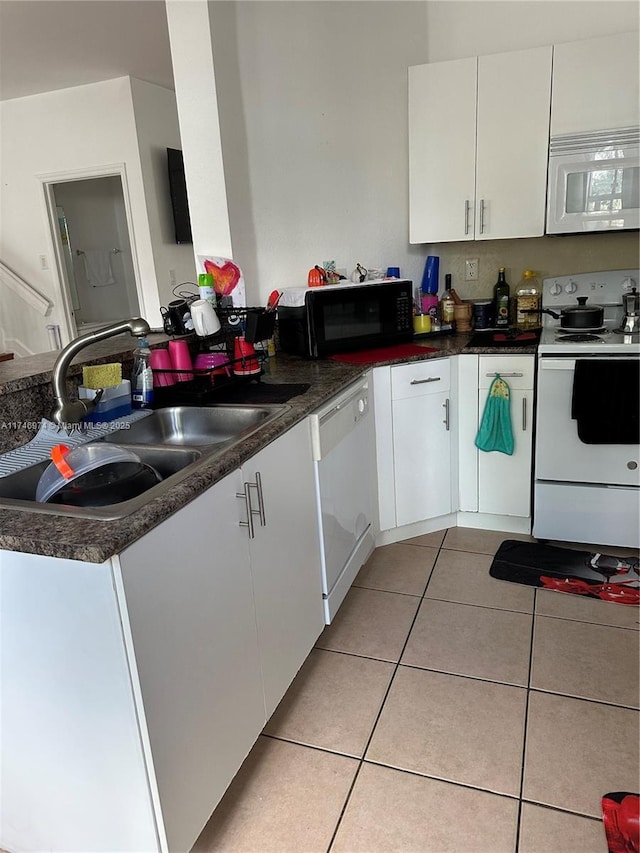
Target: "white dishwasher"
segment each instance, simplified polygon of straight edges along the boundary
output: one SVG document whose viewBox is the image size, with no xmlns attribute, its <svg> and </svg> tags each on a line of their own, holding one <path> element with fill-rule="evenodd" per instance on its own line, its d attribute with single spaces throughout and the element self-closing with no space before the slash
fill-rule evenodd
<svg viewBox="0 0 640 853">
<path fill-rule="evenodd" d="M 325 619 L 328 625 L 335 615 L 359 570 L 374 549 L 373 523 L 376 492 L 373 416 L 370 405 L 370 388 L 368 379 L 363 379 L 351 385 L 310 417 L 315 476 L 318 522 L 320 535 Z"/>
</svg>

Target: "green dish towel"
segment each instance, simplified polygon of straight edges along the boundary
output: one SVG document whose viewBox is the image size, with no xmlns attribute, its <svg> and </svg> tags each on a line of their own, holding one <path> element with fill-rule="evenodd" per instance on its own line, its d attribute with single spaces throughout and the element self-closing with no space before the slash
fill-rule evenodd
<svg viewBox="0 0 640 853">
<path fill-rule="evenodd" d="M 479 429 L 475 441 L 475 446 L 479 449 L 486 452 L 497 451 L 512 456 L 514 449 L 514 442 L 510 409 L 511 405 L 509 385 L 497 374 L 490 387 Z"/>
</svg>

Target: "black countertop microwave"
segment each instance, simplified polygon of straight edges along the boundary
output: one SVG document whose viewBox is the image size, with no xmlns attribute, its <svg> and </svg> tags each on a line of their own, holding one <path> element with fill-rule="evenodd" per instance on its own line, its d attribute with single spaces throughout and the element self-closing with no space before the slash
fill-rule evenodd
<svg viewBox="0 0 640 853">
<path fill-rule="evenodd" d="M 279 347 L 285 352 L 310 358 L 322 358 L 335 354 L 388 346 L 409 341 L 413 338 L 412 307 L 412 281 L 399 280 L 371 281 L 360 284 L 327 285 L 318 287 L 284 289 L 278 307 Z"/>
</svg>

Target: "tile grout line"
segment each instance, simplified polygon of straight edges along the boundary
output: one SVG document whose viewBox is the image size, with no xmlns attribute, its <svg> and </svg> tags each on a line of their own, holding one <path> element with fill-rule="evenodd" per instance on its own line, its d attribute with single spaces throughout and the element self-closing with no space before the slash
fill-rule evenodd
<svg viewBox="0 0 640 853">
<path fill-rule="evenodd" d="M 372 740 L 377 726 L 398 670 L 400 666 L 400 661 L 404 652 L 415 623 L 430 580 L 441 551 L 446 535 L 446 531 L 441 544 L 437 551 L 436 557 L 430 569 L 420 601 L 413 618 L 390 679 L 365 745 L 350 787 L 344 802 L 327 848 L 327 853 L 330 853 L 349 802 L 352 793 L 365 761 L 365 756 Z"/>
<path fill-rule="evenodd" d="M 538 693 L 543 695 L 556 696 L 562 698 L 604 706 L 610 708 L 618 708 L 624 710 L 629 710 L 636 713 L 640 712 L 640 707 L 617 703 L 607 700 L 590 698 L 541 688 L 537 687 L 530 687 L 527 692 Z"/>
<path fill-rule="evenodd" d="M 537 596 L 537 589 L 534 587 L 534 592 L 531 627 L 530 632 L 530 649 L 529 664 L 526 691 L 526 698 L 523 731 L 522 763 L 521 768 L 517 815 L 515 846 L 515 853 L 519 852 L 521 824 L 523 805 L 524 783 L 527 741 L 529 710 L 531 690 L 531 680 L 533 664 L 535 633 L 535 619 Z"/>
<path fill-rule="evenodd" d="M 396 595 L 402 595 L 410 597 L 418 597 L 426 600 L 471 607 L 477 607 L 483 609 L 496 610 L 509 613 L 523 613 L 528 615 L 531 611 L 494 606 L 487 604 L 481 604 L 466 602 L 448 598 L 439 598 L 431 597 L 426 595 L 426 588 L 422 594 L 408 593 L 395 590 L 384 589 L 373 587 L 359 586 L 354 583 L 352 587 L 360 589 L 367 589 L 373 591 L 390 593 Z M 430 573 L 429 580 L 435 567 L 435 562 Z M 581 622 L 583 620 L 564 620 Z M 626 628 L 626 630 L 638 630 L 633 628 Z M 565 617 L 547 617 L 562 619 Z M 585 624 L 600 624 L 598 623 L 582 623 Z M 619 626 L 610 626 L 614 628 Z"/>
<path fill-rule="evenodd" d="M 456 780 L 404 768 L 371 759 L 359 758 L 352 754 L 286 738 L 280 735 L 261 733 L 261 737 L 267 738 L 329 755 L 334 755 L 356 761 L 360 764 L 366 764 L 387 769 L 412 777 L 430 780 L 473 791 L 503 798 L 517 802 L 521 799 L 522 804 L 529 804 L 551 811 L 571 815 L 601 823 L 602 819 L 598 817 L 569 809 L 558 805 L 553 805 L 526 798 L 520 798 L 519 794 L 511 794 Z"/>
</svg>

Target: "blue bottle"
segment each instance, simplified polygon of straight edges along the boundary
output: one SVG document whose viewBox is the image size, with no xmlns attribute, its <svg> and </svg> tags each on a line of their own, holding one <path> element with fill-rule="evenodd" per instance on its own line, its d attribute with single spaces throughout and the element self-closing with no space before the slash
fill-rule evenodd
<svg viewBox="0 0 640 853">
<path fill-rule="evenodd" d="M 427 256 L 421 287 L 422 293 L 427 294 L 437 294 L 438 290 L 439 268 L 439 256 Z"/>
</svg>

